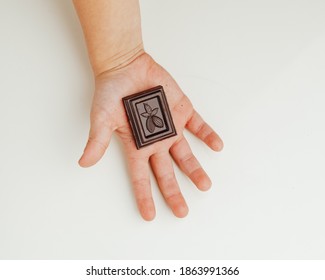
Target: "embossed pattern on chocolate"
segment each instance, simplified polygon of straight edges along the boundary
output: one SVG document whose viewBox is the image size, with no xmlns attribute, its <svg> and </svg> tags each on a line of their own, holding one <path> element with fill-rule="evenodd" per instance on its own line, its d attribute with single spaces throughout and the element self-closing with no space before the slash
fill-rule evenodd
<svg viewBox="0 0 325 280">
<path fill-rule="evenodd" d="M 165 94 L 162 86 L 159 86 L 134 94 L 127 96 L 122 99 L 130 124 L 137 148 L 138 149 L 164 139 L 177 135 Z"/>
</svg>

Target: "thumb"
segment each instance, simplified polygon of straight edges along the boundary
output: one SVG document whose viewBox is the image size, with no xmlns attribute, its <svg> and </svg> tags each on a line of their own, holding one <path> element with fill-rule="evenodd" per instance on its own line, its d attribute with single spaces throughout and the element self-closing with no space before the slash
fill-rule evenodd
<svg viewBox="0 0 325 280">
<path fill-rule="evenodd" d="M 97 163 L 101 159 L 105 152 L 109 144 L 111 137 L 113 131 L 111 127 L 105 122 L 94 120 L 91 124 L 88 141 L 85 148 L 82 156 L 79 161 L 79 165 L 83 167 L 89 167 Z"/>
</svg>

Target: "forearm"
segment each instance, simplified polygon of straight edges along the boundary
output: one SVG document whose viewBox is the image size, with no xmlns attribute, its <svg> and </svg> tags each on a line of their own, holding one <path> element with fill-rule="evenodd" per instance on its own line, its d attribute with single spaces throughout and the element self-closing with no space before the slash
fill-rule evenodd
<svg viewBox="0 0 325 280">
<path fill-rule="evenodd" d="M 141 28 L 141 22 L 139 4 L 138 0 L 73 0 L 74 5 L 80 20 L 87 46 L 90 60 L 94 73 L 96 76 L 106 71 L 110 71 L 121 68 L 131 62 L 138 56 L 143 53 L 143 48 Z"/>
</svg>

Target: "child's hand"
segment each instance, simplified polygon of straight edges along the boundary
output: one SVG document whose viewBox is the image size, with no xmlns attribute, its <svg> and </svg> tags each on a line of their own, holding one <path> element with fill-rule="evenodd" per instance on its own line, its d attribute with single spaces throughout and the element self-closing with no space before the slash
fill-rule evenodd
<svg viewBox="0 0 325 280">
<path fill-rule="evenodd" d="M 213 151 L 220 151 L 223 146 L 222 140 L 203 120 L 194 109 L 190 101 L 184 94 L 170 75 L 148 55 L 144 53 L 124 68 L 110 72 L 104 72 L 96 77 L 96 85 L 91 114 L 91 125 L 88 143 L 79 162 L 81 166 L 86 167 L 93 165 L 102 157 L 108 146 L 113 130 L 121 139 L 125 148 L 132 183 L 138 207 L 142 216 L 146 220 L 152 220 L 155 216 L 155 207 L 152 197 L 149 176 L 149 162 L 153 171 L 160 189 L 168 205 L 177 217 L 187 216 L 188 208 L 177 184 L 171 160 L 171 156 L 180 168 L 193 182 L 200 190 L 204 191 L 210 189 L 211 181 L 196 159 L 183 135 L 183 131 L 185 127 L 208 145 Z M 137 150 L 122 101 L 122 97 L 157 86 L 162 85 L 164 89 L 176 129 L 178 135 Z"/>
</svg>

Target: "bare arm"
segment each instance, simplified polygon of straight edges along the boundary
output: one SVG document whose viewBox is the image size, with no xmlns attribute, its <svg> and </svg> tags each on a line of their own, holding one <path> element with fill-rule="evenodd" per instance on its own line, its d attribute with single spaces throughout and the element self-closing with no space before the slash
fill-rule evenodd
<svg viewBox="0 0 325 280">
<path fill-rule="evenodd" d="M 138 0 L 74 0 L 73 2 L 81 23 L 88 49 L 90 61 L 95 75 L 108 71 L 113 71 L 126 65 L 143 53 L 143 46 L 141 30 L 141 22 L 139 5 Z"/>
</svg>

